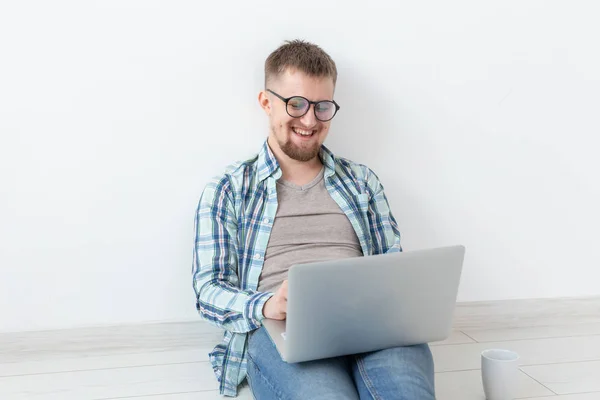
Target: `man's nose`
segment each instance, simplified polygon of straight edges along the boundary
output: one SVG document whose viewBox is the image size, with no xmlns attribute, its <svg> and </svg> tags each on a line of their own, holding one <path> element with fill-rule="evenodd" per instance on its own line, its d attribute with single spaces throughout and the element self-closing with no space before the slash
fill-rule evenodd
<svg viewBox="0 0 600 400">
<path fill-rule="evenodd" d="M 315 126 L 317 122 L 314 111 L 314 104 L 311 104 L 306 114 L 302 117 L 300 119 L 303 125 L 308 128 L 311 128 Z"/>
</svg>

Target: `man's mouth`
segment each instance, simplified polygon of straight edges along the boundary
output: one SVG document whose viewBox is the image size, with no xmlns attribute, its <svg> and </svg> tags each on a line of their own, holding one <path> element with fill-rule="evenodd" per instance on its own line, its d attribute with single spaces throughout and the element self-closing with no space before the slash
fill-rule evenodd
<svg viewBox="0 0 600 400">
<path fill-rule="evenodd" d="M 306 130 L 295 127 L 292 127 L 293 132 L 298 135 L 302 137 L 307 138 L 313 136 L 316 131 L 317 130 Z"/>
</svg>

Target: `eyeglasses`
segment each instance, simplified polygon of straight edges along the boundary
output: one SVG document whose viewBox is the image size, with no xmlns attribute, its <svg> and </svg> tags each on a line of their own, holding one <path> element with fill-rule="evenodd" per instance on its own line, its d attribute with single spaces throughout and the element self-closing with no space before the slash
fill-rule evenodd
<svg viewBox="0 0 600 400">
<path fill-rule="evenodd" d="M 319 121 L 326 122 L 332 119 L 336 114 L 340 107 L 335 101 L 330 101 L 326 100 L 314 102 L 307 99 L 301 96 L 296 96 L 285 98 L 269 89 L 265 89 L 269 92 L 273 94 L 286 103 L 286 111 L 288 115 L 295 118 L 299 118 L 307 114 L 310 108 L 313 103 L 315 116 Z"/>
</svg>

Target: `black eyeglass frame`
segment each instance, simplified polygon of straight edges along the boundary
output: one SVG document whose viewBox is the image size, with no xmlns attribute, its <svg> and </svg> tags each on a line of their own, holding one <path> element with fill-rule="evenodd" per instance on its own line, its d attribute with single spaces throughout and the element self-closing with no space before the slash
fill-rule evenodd
<svg viewBox="0 0 600 400">
<path fill-rule="evenodd" d="M 291 117 L 296 118 L 300 118 L 307 114 L 311 107 L 309 106 L 314 105 L 313 109 L 316 119 L 322 122 L 327 122 L 332 120 L 335 116 L 341 107 L 333 100 L 311 101 L 302 96 L 292 96 L 288 98 L 285 98 L 277 93 L 269 89 L 265 90 L 273 94 L 285 103 L 286 107 L 286 113 Z M 288 102 L 294 98 L 301 98 L 305 100 L 309 105 L 305 112 L 302 115 L 298 116 L 291 115 L 288 110 Z M 321 119 L 317 116 L 316 105 L 324 102 L 333 103 L 335 107 L 335 111 L 332 117 L 326 120 Z"/>
</svg>

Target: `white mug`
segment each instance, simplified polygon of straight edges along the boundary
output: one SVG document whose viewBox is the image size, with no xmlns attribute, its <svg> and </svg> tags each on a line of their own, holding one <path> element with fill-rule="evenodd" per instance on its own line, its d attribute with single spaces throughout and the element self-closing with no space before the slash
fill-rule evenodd
<svg viewBox="0 0 600 400">
<path fill-rule="evenodd" d="M 498 349 L 489 349 L 481 352 L 481 361 L 482 379 L 484 391 L 487 400 L 512 400 L 515 398 L 518 384 L 518 365 L 519 355 L 513 351 Z"/>
</svg>

